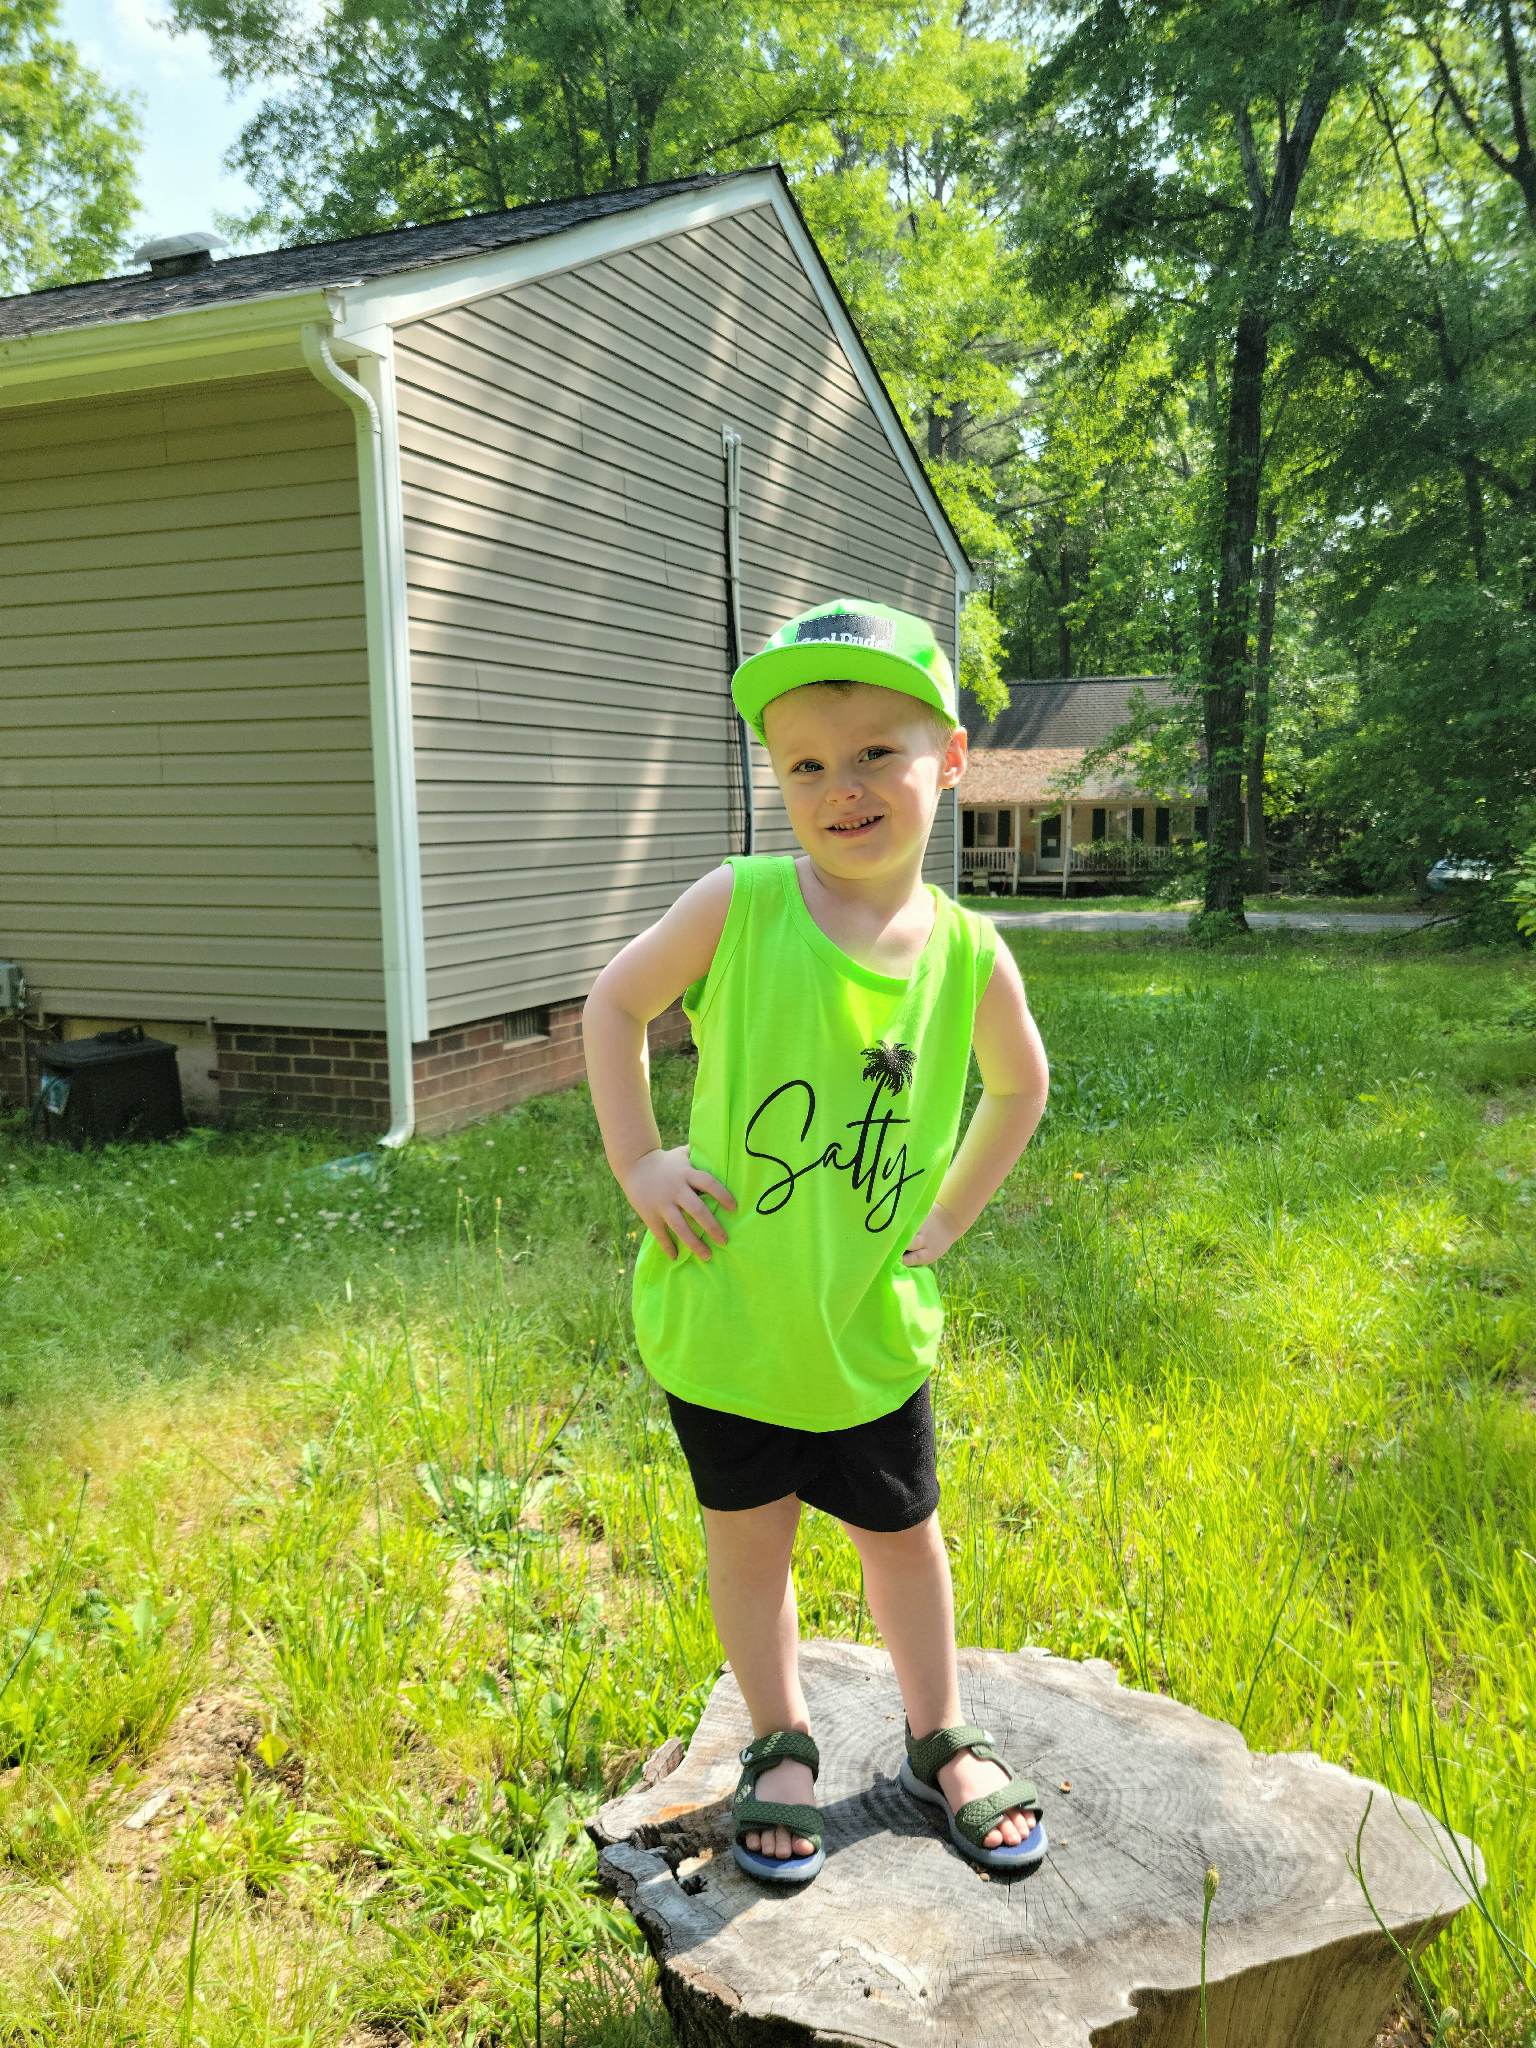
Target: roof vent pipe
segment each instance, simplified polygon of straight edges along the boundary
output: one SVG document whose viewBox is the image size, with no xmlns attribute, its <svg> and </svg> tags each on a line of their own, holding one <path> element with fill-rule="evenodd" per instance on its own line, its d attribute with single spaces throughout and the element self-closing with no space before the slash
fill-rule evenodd
<svg viewBox="0 0 1536 2048">
<path fill-rule="evenodd" d="M 212 250 L 229 246 L 224 238 L 210 231 L 200 230 L 146 240 L 134 252 L 134 261 L 148 263 L 154 276 L 173 276 L 211 268 L 213 264 Z"/>
</svg>

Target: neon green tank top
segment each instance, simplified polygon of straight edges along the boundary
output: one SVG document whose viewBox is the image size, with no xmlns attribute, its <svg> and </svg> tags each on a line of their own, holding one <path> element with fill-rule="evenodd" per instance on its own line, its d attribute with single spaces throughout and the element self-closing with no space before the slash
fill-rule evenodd
<svg viewBox="0 0 1536 2048">
<path fill-rule="evenodd" d="M 632 1284 L 633 1325 L 641 1361 L 660 1386 L 691 1402 L 791 1427 L 825 1432 L 872 1420 L 897 1408 L 922 1384 L 936 1362 L 944 1313 L 933 1267 L 904 1267 L 901 1256 L 936 1198 L 955 1146 L 968 1072 L 974 1015 L 995 954 L 995 927 L 930 883 L 937 914 L 927 945 L 907 980 L 871 970 L 842 951 L 811 917 L 792 856 L 732 855 L 734 889 L 711 968 L 681 998 L 699 1054 L 688 1133 L 689 1158 L 732 1191 L 737 1207 L 701 1196 L 729 1234 L 706 1261 L 684 1244 L 671 1261 L 647 1230 L 638 1249 Z"/>
</svg>

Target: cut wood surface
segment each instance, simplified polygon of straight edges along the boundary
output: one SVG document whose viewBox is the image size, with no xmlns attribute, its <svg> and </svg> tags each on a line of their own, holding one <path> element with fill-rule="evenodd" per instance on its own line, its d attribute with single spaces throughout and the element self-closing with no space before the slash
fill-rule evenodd
<svg viewBox="0 0 1536 2048">
<path fill-rule="evenodd" d="M 1206 1868 L 1220 1873 L 1206 1936 L 1207 2019 L 1210 2048 L 1370 2048 L 1407 1975 L 1400 1946 L 1415 1955 L 1469 1900 L 1485 1874 L 1475 1848 L 1412 1802 L 1309 1752 L 1252 1753 L 1234 1728 L 1164 1697 L 1122 1686 L 1109 1663 L 1064 1659 L 1042 1650 L 958 1652 L 963 1717 L 988 1729 L 1011 1768 L 1038 1786 L 1051 1848 L 1037 1872 L 1004 1878 L 971 1865 L 950 1842 L 941 1815 L 900 1788 L 904 1712 L 892 1665 L 883 1648 L 817 1639 L 801 1645 L 801 1673 L 822 1763 L 814 1797 L 823 1814 L 827 1862 L 809 1885 L 775 1887 L 743 1873 L 732 1857 L 729 1808 L 751 1722 L 727 1664 L 688 1747 L 674 1737 L 649 1760 L 639 1786 L 605 1804 L 587 1829 L 600 1851 L 600 1874 L 634 1913 L 660 1965 L 663 1998 L 683 2044 L 879 2043 L 895 2048 L 1200 2048 L 1201 1925 Z"/>
</svg>

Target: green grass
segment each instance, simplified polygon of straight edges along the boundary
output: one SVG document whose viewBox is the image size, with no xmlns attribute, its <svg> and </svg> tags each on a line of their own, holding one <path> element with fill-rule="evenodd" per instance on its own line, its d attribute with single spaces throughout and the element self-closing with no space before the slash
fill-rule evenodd
<svg viewBox="0 0 1536 2048">
<path fill-rule="evenodd" d="M 637 1225 L 605 1167 L 584 1087 L 380 1161 L 376 1177 L 314 1175 L 356 1139 L 195 1133 L 170 1144 L 64 1157 L 0 1139 L 0 2045 L 81 2048 L 128 2042 L 322 2048 L 367 2042 L 661 2044 L 671 2038 L 642 1941 L 600 1887 L 582 1822 L 669 1734 L 689 1737 L 719 1669 L 698 1516 L 659 1392 L 633 1360 L 626 1309 Z M 1525 958 L 1445 954 L 1432 943 L 1276 936 L 1209 953 L 1174 935 L 1083 936 L 1011 931 L 1054 1066 L 1052 1105 L 1036 1143 L 940 1272 L 949 1314 L 935 1403 L 960 1642 L 1112 1658 L 1124 1677 L 1236 1724 L 1254 1749 L 1312 1749 L 1422 1802 L 1482 1846 L 1489 1885 L 1420 1963 L 1423 2038 L 1493 2048 L 1536 2040 L 1533 1777 L 1536 1760 L 1536 990 Z M 874 1641 L 854 1553 L 836 1522 L 807 1510 L 795 1553 L 802 1631 Z M 669 1054 L 652 1075 L 664 1144 L 684 1138 L 693 1063 Z M 122 1823 L 167 1785 L 174 1796 L 139 1830 Z"/>
</svg>

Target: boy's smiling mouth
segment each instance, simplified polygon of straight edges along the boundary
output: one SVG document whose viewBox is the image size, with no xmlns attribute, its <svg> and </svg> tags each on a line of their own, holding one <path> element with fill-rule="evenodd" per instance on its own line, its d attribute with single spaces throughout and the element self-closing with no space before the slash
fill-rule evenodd
<svg viewBox="0 0 1536 2048">
<path fill-rule="evenodd" d="M 851 837 L 862 836 L 880 822 L 884 814 L 873 813 L 867 814 L 860 820 L 830 825 L 826 829 L 841 837 Z"/>
</svg>

